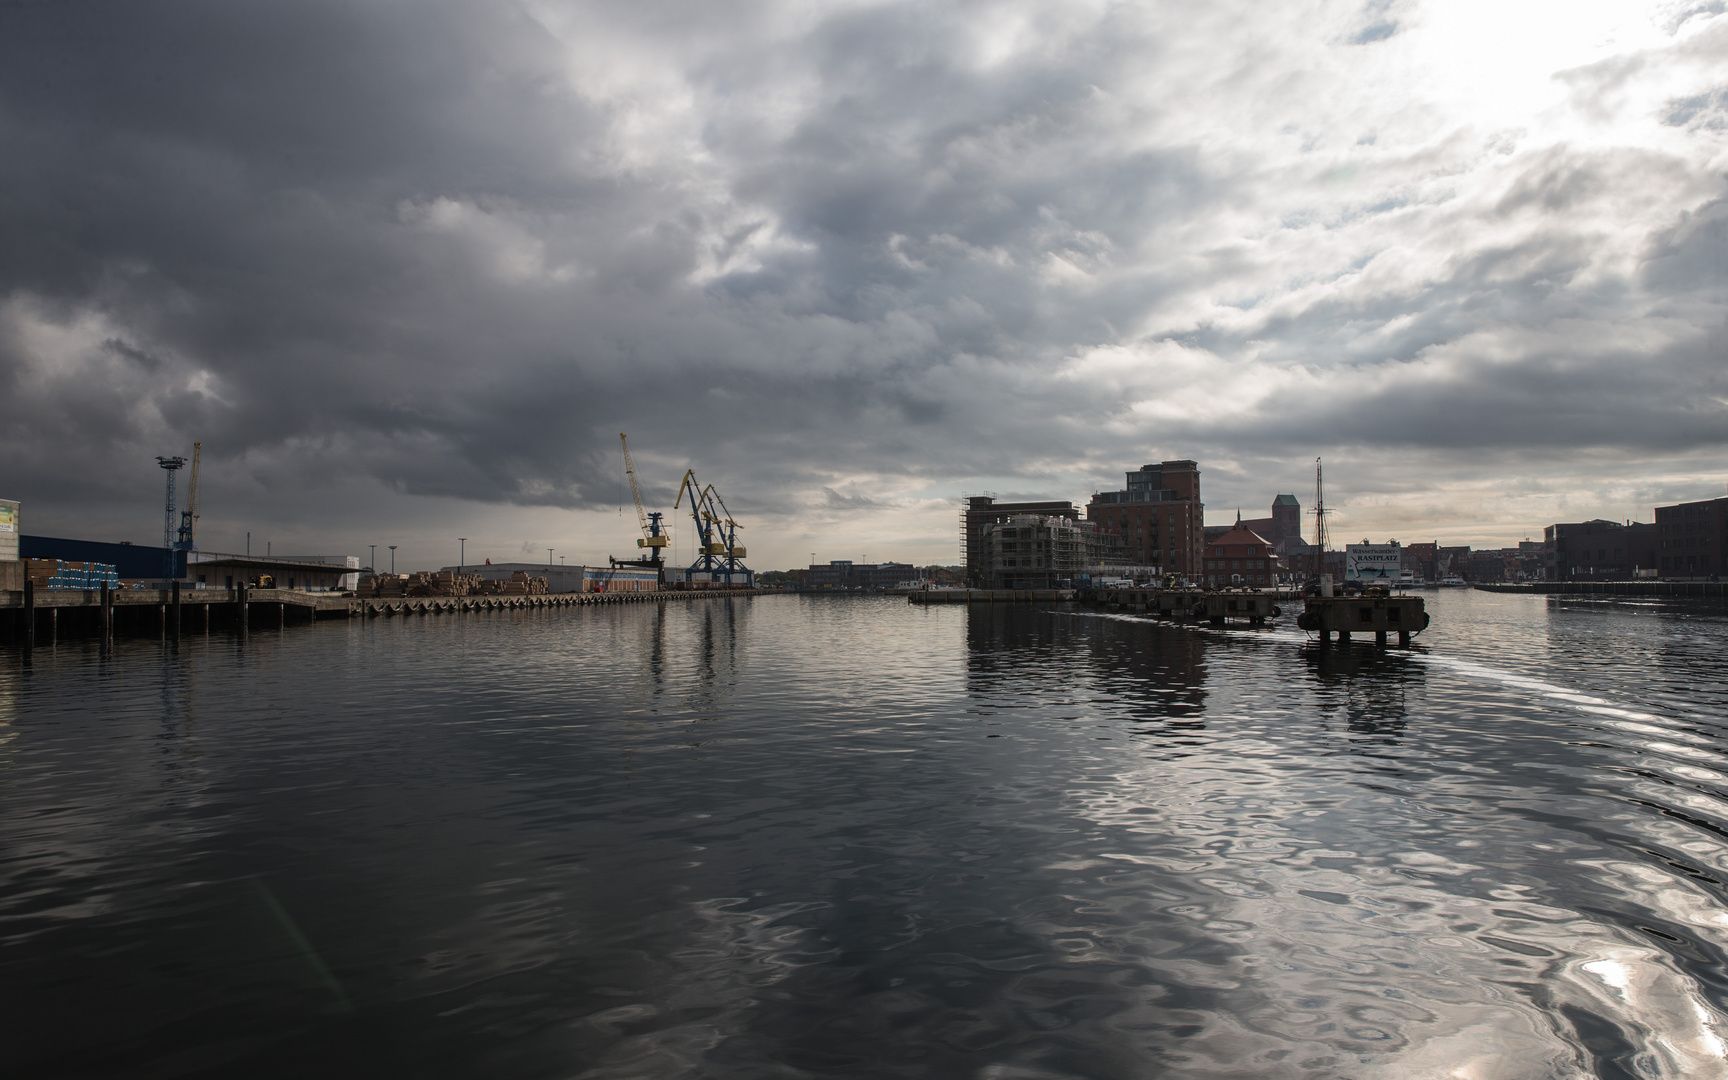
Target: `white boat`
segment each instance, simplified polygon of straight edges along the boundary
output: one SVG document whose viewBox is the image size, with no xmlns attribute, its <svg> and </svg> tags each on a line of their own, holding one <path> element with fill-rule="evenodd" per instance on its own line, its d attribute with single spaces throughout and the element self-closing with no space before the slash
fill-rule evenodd
<svg viewBox="0 0 1728 1080">
<path fill-rule="evenodd" d="M 1439 584 L 1443 588 L 1465 588 L 1469 585 L 1460 576 L 1449 574 L 1443 577 Z"/>
</svg>

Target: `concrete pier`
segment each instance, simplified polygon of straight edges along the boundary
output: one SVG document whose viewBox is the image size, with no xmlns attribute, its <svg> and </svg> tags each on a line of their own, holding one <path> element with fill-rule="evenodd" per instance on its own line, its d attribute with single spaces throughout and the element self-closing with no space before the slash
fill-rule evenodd
<svg viewBox="0 0 1728 1080">
<path fill-rule="evenodd" d="M 1618 582 L 1558 581 L 1522 583 L 1478 583 L 1473 586 L 1478 591 L 1531 595 L 1566 595 L 1687 598 L 1728 598 L 1728 582 L 1639 580 Z"/>
<path fill-rule="evenodd" d="M 1227 589 L 1147 588 L 1080 589 L 1078 599 L 1083 603 L 1108 609 L 1141 612 L 1176 621 L 1198 621 L 1221 627 L 1233 622 L 1262 625 L 1284 613 L 1281 604 L 1298 598 L 1295 592 L 1285 589 Z"/>
<path fill-rule="evenodd" d="M 1413 635 L 1426 628 L 1430 621 L 1423 598 L 1409 595 L 1363 595 L 1306 598 L 1304 610 L 1297 620 L 1298 628 L 1318 634 L 1321 649 L 1332 647 L 1334 633 L 1339 644 L 1349 644 L 1354 633 L 1374 633 L 1377 646 L 1386 646 L 1391 635 L 1396 634 L 1399 647 L 1409 647 Z"/>
<path fill-rule="evenodd" d="M 0 592 L 0 623 L 27 648 L 40 642 L 38 623 L 45 615 L 51 640 L 58 636 L 60 613 L 66 613 L 69 633 L 94 633 L 108 646 L 117 630 L 130 634 L 147 633 L 178 639 L 185 608 L 199 613 L 203 632 L 223 624 L 243 634 L 255 626 L 284 629 L 289 623 L 313 623 L 326 620 L 491 611 L 572 609 L 606 605 L 676 602 L 713 598 L 761 595 L 764 590 L 733 589 L 554 594 L 531 596 L 360 598 L 341 594 L 239 587 L 232 589 L 37 590 L 26 580 L 22 590 Z"/>
<path fill-rule="evenodd" d="M 1020 603 L 1069 601 L 1075 599 L 1075 591 L 1059 589 L 1016 590 L 959 589 L 910 590 L 907 594 L 909 603 L 917 605 L 964 603 Z"/>
</svg>

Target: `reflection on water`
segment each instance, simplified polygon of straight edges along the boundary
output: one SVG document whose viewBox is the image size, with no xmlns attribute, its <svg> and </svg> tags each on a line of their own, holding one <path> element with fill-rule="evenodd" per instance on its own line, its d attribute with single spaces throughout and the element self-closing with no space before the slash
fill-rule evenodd
<svg viewBox="0 0 1728 1080">
<path fill-rule="evenodd" d="M 1414 650 L 1311 649 L 1293 629 L 1225 633 L 1120 615 L 1019 605 L 917 608 L 890 600 L 792 596 L 571 612 L 485 613 L 189 639 L 176 655 L 153 641 L 121 641 L 110 658 L 73 641 L 0 662 L 0 980 L 0 1060 L 9 1074 L 303 1075 L 342 1061 L 352 1073 L 540 1076 L 1423 1077 L 1724 1076 L 1728 980 L 1728 683 L 1720 660 L 1728 623 L 1719 611 L 1466 593 L 1434 598 L 1435 626 Z"/>
</svg>

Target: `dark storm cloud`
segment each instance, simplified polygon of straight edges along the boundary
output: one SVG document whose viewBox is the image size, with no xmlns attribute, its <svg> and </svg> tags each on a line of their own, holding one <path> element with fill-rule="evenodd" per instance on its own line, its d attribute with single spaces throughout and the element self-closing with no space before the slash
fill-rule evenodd
<svg viewBox="0 0 1728 1080">
<path fill-rule="evenodd" d="M 615 433 L 630 430 L 650 502 L 668 506 L 687 464 L 723 483 L 730 506 L 764 515 L 879 514 L 909 492 L 1021 486 L 1063 496 L 1160 455 L 1307 460 L 1316 438 L 1393 454 L 1475 448 L 1497 459 L 1573 446 L 1654 454 L 1722 445 L 1720 184 L 1696 144 L 1486 129 L 1442 116 L 1375 60 L 1420 38 L 1424 9 L 1379 1 L 1351 10 L 1005 4 L 739 5 L 263 4 L 168 2 L 0 7 L 0 416 L 12 495 L 60 509 L 139 496 L 139 470 L 201 437 L 230 499 L 312 514 L 335 478 L 397 493 L 529 506 L 612 509 L 625 499 Z M 1646 49 L 1567 71 L 1575 114 L 1606 125 L 1661 58 Z M 1661 91 L 1637 122 L 1679 141 L 1718 131 L 1720 81 Z M 1669 15 L 1685 56 L 1710 56 L 1720 20 L 1703 8 Z"/>
</svg>

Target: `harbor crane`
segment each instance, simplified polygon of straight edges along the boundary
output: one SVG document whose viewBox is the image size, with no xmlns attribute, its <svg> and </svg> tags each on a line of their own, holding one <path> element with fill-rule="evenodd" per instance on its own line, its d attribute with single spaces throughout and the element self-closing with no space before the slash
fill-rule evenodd
<svg viewBox="0 0 1728 1080">
<path fill-rule="evenodd" d="M 196 524 L 199 517 L 199 485 L 201 458 L 201 442 L 194 441 L 186 507 L 180 511 L 180 520 L 176 539 L 171 546 L 175 551 L 196 551 L 195 534 Z"/>
<path fill-rule="evenodd" d="M 663 516 L 662 512 L 646 512 L 635 473 L 625 433 L 620 433 L 625 468 L 637 513 L 642 536 L 637 539 L 637 547 L 649 551 L 648 558 L 636 561 L 659 570 L 663 567 L 662 550 L 670 545 L 670 538 L 662 528 Z"/>
<path fill-rule="evenodd" d="M 691 469 L 686 471 L 674 505 L 675 510 L 682 504 L 686 491 L 690 497 L 690 510 L 698 537 L 697 558 L 685 572 L 686 581 L 693 580 L 700 574 L 710 581 L 721 580 L 731 586 L 735 575 L 741 575 L 747 587 L 754 584 L 754 575 L 742 562 L 748 552 L 744 546 L 737 543 L 736 532 L 741 527 L 732 517 L 723 500 L 712 485 L 702 486 Z"/>
</svg>

